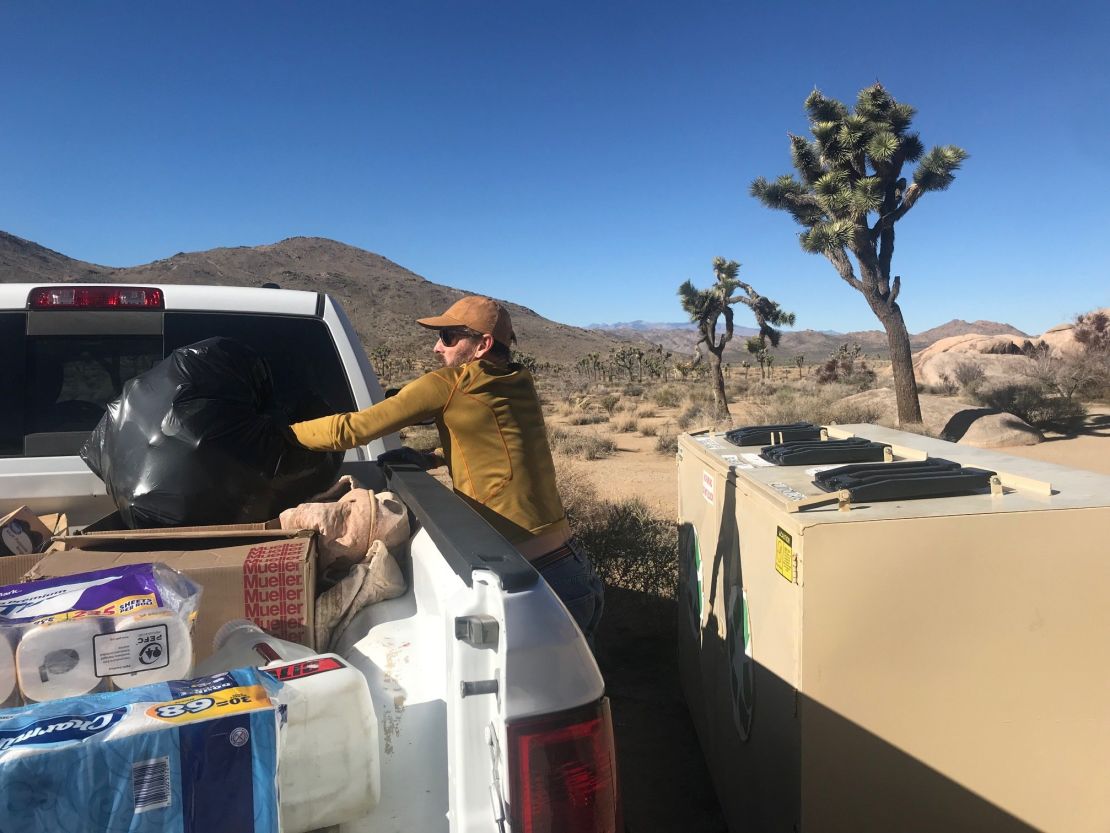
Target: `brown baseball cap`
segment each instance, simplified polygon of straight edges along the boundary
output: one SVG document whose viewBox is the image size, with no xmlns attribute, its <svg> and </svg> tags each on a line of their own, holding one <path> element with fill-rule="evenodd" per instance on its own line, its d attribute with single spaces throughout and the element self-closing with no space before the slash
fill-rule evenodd
<svg viewBox="0 0 1110 833">
<path fill-rule="evenodd" d="M 466 327 L 476 332 L 491 335 L 494 340 L 508 347 L 515 339 L 509 312 L 499 302 L 484 296 L 465 296 L 453 304 L 441 315 L 416 320 L 418 324 L 429 329 L 435 329 L 455 327 Z"/>
</svg>

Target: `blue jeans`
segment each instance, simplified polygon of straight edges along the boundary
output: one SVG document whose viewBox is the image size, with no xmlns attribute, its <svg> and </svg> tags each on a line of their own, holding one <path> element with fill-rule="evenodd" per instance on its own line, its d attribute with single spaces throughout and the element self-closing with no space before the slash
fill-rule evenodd
<svg viewBox="0 0 1110 833">
<path fill-rule="evenodd" d="M 584 548 L 573 538 L 568 544 L 573 551 L 572 555 L 565 557 L 540 571 L 541 575 L 564 604 L 581 629 L 592 649 L 594 638 L 604 608 L 604 586 Z"/>
</svg>

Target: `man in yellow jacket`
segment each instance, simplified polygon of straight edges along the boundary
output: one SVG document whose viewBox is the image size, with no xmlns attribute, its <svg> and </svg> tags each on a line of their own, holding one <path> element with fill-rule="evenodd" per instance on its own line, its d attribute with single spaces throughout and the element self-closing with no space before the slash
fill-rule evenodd
<svg viewBox="0 0 1110 833">
<path fill-rule="evenodd" d="M 442 446 L 426 463 L 429 467 L 447 463 L 454 489 L 537 568 L 570 611 L 591 643 L 603 608 L 603 588 L 586 553 L 572 537 L 558 491 L 542 413 L 530 372 L 511 361 L 510 344 L 516 340 L 508 311 L 496 301 L 482 296 L 465 296 L 439 316 L 416 320 L 419 325 L 439 332 L 434 350 L 445 365 L 404 386 L 396 395 L 359 412 L 337 414 L 291 425 L 298 441 L 307 448 L 324 451 L 343 450 L 359 446 L 413 424 L 434 418 Z"/>
</svg>

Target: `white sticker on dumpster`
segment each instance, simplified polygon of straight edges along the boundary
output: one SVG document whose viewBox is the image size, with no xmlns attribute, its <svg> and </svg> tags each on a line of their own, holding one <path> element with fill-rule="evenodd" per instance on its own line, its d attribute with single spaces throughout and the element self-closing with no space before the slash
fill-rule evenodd
<svg viewBox="0 0 1110 833">
<path fill-rule="evenodd" d="M 709 471 L 703 470 L 702 481 L 703 496 L 706 501 L 711 504 L 715 504 L 715 481 L 713 476 Z"/>
</svg>

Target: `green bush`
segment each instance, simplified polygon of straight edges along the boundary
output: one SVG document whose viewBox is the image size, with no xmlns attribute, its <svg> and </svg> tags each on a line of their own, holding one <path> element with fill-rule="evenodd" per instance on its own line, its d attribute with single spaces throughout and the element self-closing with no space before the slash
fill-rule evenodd
<svg viewBox="0 0 1110 833">
<path fill-rule="evenodd" d="M 638 499 L 611 501 L 600 499 L 582 464 L 557 456 L 555 462 L 558 487 L 571 529 L 587 548 L 598 571 L 608 587 L 619 587 L 669 598 L 674 598 L 677 580 L 677 529 L 672 521 L 654 514 L 648 506 Z"/>
<path fill-rule="evenodd" d="M 1013 414 L 1029 424 L 1040 428 L 1053 427 L 1065 427 L 1086 416 L 1086 409 L 1078 400 L 1053 394 L 1036 382 L 1014 382 L 1000 385 L 977 393 L 976 398 L 980 404 Z"/>
<path fill-rule="evenodd" d="M 585 523 L 572 524 L 572 529 L 587 549 L 598 573 L 606 585 L 673 598 L 677 584 L 677 528 L 673 521 L 658 516 L 638 498 L 615 502 L 604 502 Z"/>
</svg>

